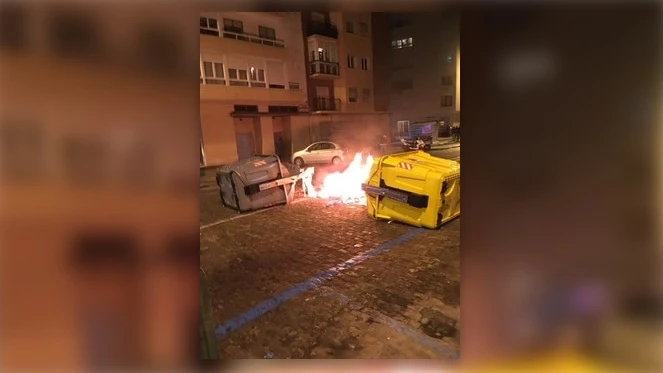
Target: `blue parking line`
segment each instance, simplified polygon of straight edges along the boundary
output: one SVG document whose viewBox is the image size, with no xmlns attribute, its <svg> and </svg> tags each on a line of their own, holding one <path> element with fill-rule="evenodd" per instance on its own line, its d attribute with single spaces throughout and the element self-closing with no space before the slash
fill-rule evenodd
<svg viewBox="0 0 663 373">
<path fill-rule="evenodd" d="M 215 332 L 218 338 L 224 337 L 246 324 L 251 322 L 277 307 L 288 300 L 300 294 L 318 287 L 325 281 L 335 277 L 343 271 L 363 262 L 415 237 L 426 230 L 422 228 L 412 229 L 400 236 L 379 245 L 373 249 L 362 253 L 303 282 L 298 284 L 283 292 L 273 297 L 258 304 L 249 310 L 230 320 L 226 321 L 216 328 Z"/>
</svg>

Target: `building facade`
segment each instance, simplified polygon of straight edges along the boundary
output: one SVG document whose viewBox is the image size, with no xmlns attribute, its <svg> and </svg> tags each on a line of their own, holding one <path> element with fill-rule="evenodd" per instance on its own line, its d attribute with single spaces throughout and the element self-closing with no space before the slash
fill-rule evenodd
<svg viewBox="0 0 663 373">
<path fill-rule="evenodd" d="M 306 12 L 301 14 L 305 39 L 306 61 L 309 68 L 307 84 L 312 123 L 316 131 L 316 139 L 327 139 L 341 142 L 350 147 L 364 147 L 372 145 L 380 135 L 388 131 L 388 116 L 386 112 L 375 111 L 375 97 L 372 25 L 371 13 L 313 12 Z"/>
<path fill-rule="evenodd" d="M 253 154 L 277 154 L 287 158 L 293 149 L 304 145 L 308 126 L 307 117 L 298 114 L 306 108 L 307 94 L 300 14 L 296 12 L 216 12 L 200 14 L 200 102 L 201 144 L 201 165 L 211 166 L 230 163 Z"/>
<path fill-rule="evenodd" d="M 389 108 L 392 125 L 392 132 L 401 133 L 420 133 L 429 134 L 435 137 L 449 136 L 449 126 L 460 121 L 460 49 L 459 17 L 456 13 L 440 12 L 428 12 L 426 13 L 394 13 L 386 16 L 389 39 L 389 56 L 380 56 L 390 63 L 389 79 L 390 83 Z"/>
<path fill-rule="evenodd" d="M 201 166 L 211 166 L 230 163 L 254 154 L 276 154 L 288 160 L 292 153 L 315 141 L 325 139 L 353 142 L 375 136 L 389 127 L 386 114 L 375 114 L 373 98 L 372 54 L 370 34 L 370 14 L 348 15 L 339 13 L 259 12 L 209 12 L 200 15 L 200 90 Z M 339 31 L 338 24 L 350 27 Z"/>
</svg>

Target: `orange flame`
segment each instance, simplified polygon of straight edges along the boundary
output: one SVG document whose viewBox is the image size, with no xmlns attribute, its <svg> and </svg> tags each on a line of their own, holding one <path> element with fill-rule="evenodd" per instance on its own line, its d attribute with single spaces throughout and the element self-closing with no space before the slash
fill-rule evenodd
<svg viewBox="0 0 663 373">
<path fill-rule="evenodd" d="M 304 177 L 304 188 L 307 196 L 314 198 L 331 199 L 338 199 L 343 203 L 353 203 L 361 205 L 366 205 L 366 198 L 365 193 L 361 188 L 361 184 L 366 182 L 369 178 L 370 174 L 370 170 L 373 163 L 373 157 L 370 155 L 364 160 L 361 153 L 357 153 L 353 160 L 345 170 L 341 172 L 335 172 L 325 176 L 321 188 L 316 191 L 311 182 L 313 170 L 312 167 L 304 172 L 308 177 Z"/>
</svg>

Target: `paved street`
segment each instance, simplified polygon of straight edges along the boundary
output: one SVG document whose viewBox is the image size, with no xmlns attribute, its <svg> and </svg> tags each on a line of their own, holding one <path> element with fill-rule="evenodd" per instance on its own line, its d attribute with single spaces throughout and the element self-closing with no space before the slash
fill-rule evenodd
<svg viewBox="0 0 663 373">
<path fill-rule="evenodd" d="M 210 176 L 201 177 L 201 226 L 200 249 L 201 265 L 209 278 L 221 355 L 225 358 L 453 358 L 459 354 L 460 239 L 460 218 L 452 221 L 438 230 L 423 230 L 399 224 L 372 220 L 366 214 L 365 207 L 334 204 L 312 199 L 299 199 L 293 204 L 241 215 L 221 206 L 217 189 L 209 185 Z M 460 148 L 433 152 L 448 159 L 459 157 Z"/>
</svg>

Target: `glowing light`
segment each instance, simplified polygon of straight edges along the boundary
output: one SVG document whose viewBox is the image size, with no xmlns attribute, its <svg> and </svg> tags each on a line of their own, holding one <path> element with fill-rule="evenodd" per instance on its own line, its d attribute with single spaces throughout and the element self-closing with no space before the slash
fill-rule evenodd
<svg viewBox="0 0 663 373">
<path fill-rule="evenodd" d="M 303 177 L 304 191 L 308 197 L 326 199 L 337 199 L 344 203 L 350 203 L 362 205 L 366 205 L 366 198 L 365 193 L 361 188 L 361 184 L 366 182 L 369 178 L 370 174 L 370 170 L 373 163 L 373 157 L 369 155 L 364 160 L 361 153 L 357 153 L 350 164 L 344 171 L 331 173 L 325 176 L 321 186 L 318 190 L 314 188 L 312 182 L 313 168 L 305 169 Z"/>
</svg>

